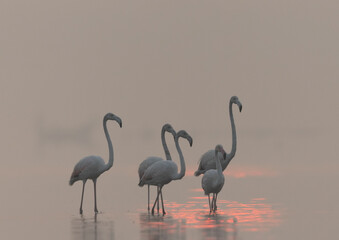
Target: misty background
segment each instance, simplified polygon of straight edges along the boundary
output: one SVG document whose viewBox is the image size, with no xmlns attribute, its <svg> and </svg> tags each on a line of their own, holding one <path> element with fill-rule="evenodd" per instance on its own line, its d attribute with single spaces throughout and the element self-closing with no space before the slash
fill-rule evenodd
<svg viewBox="0 0 339 240">
<path fill-rule="evenodd" d="M 77 210 L 80 196 L 80 186 L 68 187 L 68 180 L 76 162 L 86 155 L 101 155 L 107 162 L 108 150 L 102 127 L 102 118 L 109 111 L 121 117 L 123 124 L 122 130 L 114 122 L 107 125 L 113 142 L 115 162 L 113 168 L 99 179 L 99 208 L 118 209 L 120 204 L 104 200 L 110 193 L 121 194 L 136 192 L 136 198 L 145 198 L 145 190 L 137 189 L 137 170 L 139 162 L 151 155 L 164 156 L 159 136 L 162 124 L 169 123 L 177 130 L 185 129 L 193 138 L 193 148 L 181 142 L 189 175 L 194 171 L 201 154 L 220 142 L 229 153 L 232 145 L 228 107 L 229 99 L 235 94 L 243 104 L 243 111 L 233 108 L 238 138 L 238 150 L 226 174 L 232 182 L 241 177 L 276 178 L 269 186 L 273 198 L 285 201 L 284 209 L 300 209 L 300 220 L 314 215 L 313 206 L 319 203 L 317 217 L 322 224 L 306 222 L 292 233 L 305 233 L 302 229 L 317 225 L 321 236 L 334 236 L 335 224 L 331 221 L 339 211 L 335 203 L 338 198 L 337 186 L 338 174 L 337 147 L 338 126 L 339 48 L 338 14 L 339 4 L 334 1 L 157 1 L 4 1 L 0 2 L 0 76 L 1 138 L 0 184 L 3 194 L 1 223 L 10 230 L 15 228 L 13 221 L 26 220 L 25 214 L 44 220 L 44 211 L 55 205 L 67 209 Z M 238 198 L 246 198 L 246 192 L 256 194 L 261 189 L 245 184 Z M 93 184 L 88 184 L 86 195 L 90 198 Z M 85 198 L 85 206 L 91 209 L 91 202 Z M 175 149 L 168 137 L 170 149 Z M 42 215 L 34 214 L 38 208 Z M 291 185 L 299 186 L 290 190 Z M 200 179 L 195 183 L 199 187 Z"/>
</svg>

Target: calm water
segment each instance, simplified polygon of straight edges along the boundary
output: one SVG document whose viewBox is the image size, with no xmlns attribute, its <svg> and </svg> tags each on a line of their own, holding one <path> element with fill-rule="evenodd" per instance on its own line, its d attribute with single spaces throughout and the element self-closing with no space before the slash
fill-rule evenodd
<svg viewBox="0 0 339 240">
<path fill-rule="evenodd" d="M 316 152 L 306 149 L 317 149 L 318 142 L 325 138 L 335 139 L 336 134 L 329 131 L 325 134 L 316 133 L 306 134 L 298 132 L 294 133 L 283 131 L 274 132 L 270 135 L 262 135 L 240 129 L 238 135 L 238 151 L 225 173 L 225 185 L 218 197 L 218 209 L 216 214 L 209 214 L 207 197 L 203 195 L 201 188 L 201 177 L 193 177 L 201 151 L 212 142 L 225 142 L 224 147 L 229 148 L 223 133 L 218 134 L 216 128 L 213 135 L 201 133 L 193 128 L 187 130 L 194 138 L 193 148 L 184 141 L 180 141 L 187 166 L 186 176 L 181 181 L 174 181 L 164 187 L 163 192 L 167 215 L 148 215 L 147 210 L 147 188 L 138 187 L 137 169 L 140 162 L 151 153 L 162 156 L 162 151 L 158 131 L 154 130 L 144 134 L 127 127 L 126 134 L 122 129 L 109 125 L 115 152 L 115 161 L 113 167 L 98 178 L 98 215 L 93 212 L 93 182 L 87 181 L 84 198 L 83 215 L 78 215 L 82 185 L 79 181 L 72 186 L 67 184 L 75 163 L 86 153 L 101 152 L 103 157 L 107 152 L 107 147 L 102 134 L 91 138 L 97 140 L 79 145 L 77 140 L 59 134 L 57 140 L 49 139 L 42 135 L 31 142 L 27 141 L 27 158 L 22 157 L 20 161 L 7 161 L 0 170 L 0 181 L 2 192 L 2 213 L 0 217 L 1 234 L 4 239 L 177 239 L 273 239 L 329 239 L 337 236 L 338 196 L 337 186 L 338 178 L 337 170 L 338 164 L 334 159 L 330 147 L 323 158 Z M 173 141 L 168 141 L 170 150 L 173 154 L 174 161 L 178 162 Z M 151 197 L 154 201 L 155 189 L 151 188 Z M 283 140 L 289 135 L 293 136 L 287 141 Z M 24 152 L 20 152 L 15 153 L 24 157 Z M 132 133 L 140 137 L 130 138 Z M 103 131 L 98 123 L 98 132 Z M 65 140 L 59 142 L 59 136 Z"/>
<path fill-rule="evenodd" d="M 147 187 L 139 188 L 137 170 L 139 162 L 151 152 L 162 156 L 162 151 L 157 130 L 149 133 L 149 138 L 134 138 L 124 137 L 131 132 L 120 133 L 124 130 L 111 125 L 109 131 L 116 133 L 112 138 L 115 151 L 115 161 L 113 167 L 98 179 L 98 215 L 93 212 L 93 184 L 89 180 L 86 185 L 83 210 L 83 215 L 78 214 L 81 194 L 81 183 L 77 182 L 72 187 L 67 184 L 74 165 L 84 152 L 94 152 L 100 148 L 105 155 L 107 149 L 103 136 L 98 134 L 98 143 L 77 145 L 77 140 L 70 140 L 72 144 L 43 139 L 33 143 L 29 157 L 20 162 L 8 161 L 1 169 L 2 205 L 2 213 L 0 217 L 1 234 L 4 239 L 181 239 L 306 239 L 334 238 L 337 232 L 336 227 L 338 211 L 337 200 L 338 200 L 336 163 L 330 158 L 324 158 L 324 163 L 315 161 L 315 153 L 298 148 L 298 142 L 303 142 L 302 146 L 316 149 L 316 143 L 297 132 L 290 141 L 283 143 L 284 148 L 292 149 L 294 156 L 289 157 L 275 145 L 286 132 L 281 131 L 279 137 L 274 136 L 264 137 L 240 130 L 238 136 L 238 151 L 225 173 L 225 185 L 218 197 L 218 209 L 216 214 L 209 214 L 207 197 L 203 195 L 201 188 L 201 177 L 193 176 L 201 150 L 211 142 L 223 142 L 224 135 L 218 134 L 213 136 L 200 134 L 194 129 L 190 131 L 195 141 L 191 149 L 185 141 L 180 141 L 187 166 L 186 176 L 181 181 L 173 181 L 163 189 L 167 215 L 149 215 L 147 211 Z M 171 153 L 175 152 L 173 142 L 168 141 Z M 155 189 L 151 188 L 151 199 L 154 200 Z M 129 151 L 128 146 L 135 146 L 134 151 Z M 251 146 L 254 142 L 256 147 L 254 152 Z M 178 161 L 177 156 L 173 154 L 174 161 Z M 321 133 L 317 138 L 325 138 Z M 333 137 L 334 133 L 325 136 Z"/>
<path fill-rule="evenodd" d="M 72 239 L 116 239 L 132 237 L 142 239 L 240 239 L 245 236 L 251 236 L 251 238 L 259 239 L 272 233 L 282 222 L 282 214 L 281 209 L 274 207 L 263 198 L 252 199 L 248 203 L 244 203 L 220 199 L 218 203 L 219 209 L 216 214 L 209 214 L 207 201 L 207 197 L 202 197 L 202 192 L 193 190 L 192 195 L 186 203 L 180 203 L 168 201 L 164 202 L 167 213 L 164 217 L 162 214 L 149 215 L 146 209 L 138 209 L 134 211 L 128 211 L 118 215 L 111 213 L 87 214 L 83 216 L 73 216 L 71 219 Z"/>
<path fill-rule="evenodd" d="M 72 187 L 67 186 L 67 179 L 45 178 L 47 174 L 42 172 L 30 179 L 31 182 L 17 181 L 11 183 L 16 188 L 6 189 L 11 194 L 5 196 L 6 207 L 1 217 L 2 235 L 8 239 L 41 239 L 45 238 L 54 239 L 187 239 L 287 239 L 298 239 L 306 237 L 310 239 L 332 236 L 335 230 L 336 202 L 335 198 L 328 198 L 331 194 L 335 197 L 335 191 L 331 192 L 325 189 L 333 187 L 331 181 L 323 176 L 318 177 L 296 176 L 277 176 L 235 177 L 227 174 L 225 186 L 218 198 L 218 209 L 216 214 L 209 214 L 207 198 L 203 194 L 200 188 L 200 179 L 192 176 L 186 176 L 181 183 L 175 182 L 164 188 L 165 207 L 168 215 L 163 216 L 156 213 L 154 217 L 146 212 L 146 188 L 138 188 L 136 182 L 123 182 L 127 186 L 123 188 L 119 182 L 109 182 L 109 176 L 113 179 L 118 179 L 122 176 L 119 172 L 115 171 L 98 181 L 98 202 L 99 214 L 93 214 L 93 187 L 90 181 L 86 186 L 83 215 L 78 215 L 81 189 L 81 184 L 77 184 Z M 311 227 L 317 228 L 317 232 L 312 232 Z M 155 192 L 152 188 L 152 200 Z"/>
</svg>

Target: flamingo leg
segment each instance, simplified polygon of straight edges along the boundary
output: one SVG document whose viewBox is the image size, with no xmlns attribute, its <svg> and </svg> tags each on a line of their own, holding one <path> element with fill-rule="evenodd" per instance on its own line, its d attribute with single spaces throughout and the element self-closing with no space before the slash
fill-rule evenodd
<svg viewBox="0 0 339 240">
<path fill-rule="evenodd" d="M 211 212 L 214 211 L 215 197 L 215 193 L 213 193 L 212 196 L 211 211 Z"/>
<path fill-rule="evenodd" d="M 158 198 L 157 205 L 157 211 L 159 215 L 159 200 Z M 158 185 L 157 187 L 157 191 L 160 191 Z"/>
<path fill-rule="evenodd" d="M 81 195 L 81 197 L 80 212 L 81 215 L 83 212 L 82 208 L 83 200 L 84 192 L 85 184 L 87 180 L 83 180 L 82 197 Z"/>
<path fill-rule="evenodd" d="M 157 187 L 158 192 L 157 190 L 157 196 L 152 208 L 152 215 L 154 215 L 154 209 L 156 205 L 157 201 L 158 203 L 159 195 L 160 192 Z"/>
<path fill-rule="evenodd" d="M 162 205 L 162 207 L 163 215 L 167 214 L 166 213 L 164 207 L 163 197 L 162 192 L 162 188 L 161 186 L 160 193 Z"/>
<path fill-rule="evenodd" d="M 150 199 L 150 185 L 148 185 L 148 207 L 147 208 L 149 213 L 150 209 L 150 205 L 149 207 Z"/>
<path fill-rule="evenodd" d="M 218 193 L 215 194 L 214 207 L 214 213 L 217 209 L 217 204 L 216 206 L 217 198 Z"/>
<path fill-rule="evenodd" d="M 211 209 L 210 195 L 211 194 L 208 194 L 208 200 L 209 202 L 210 214 L 212 210 Z"/>
<path fill-rule="evenodd" d="M 98 179 L 93 179 L 94 189 L 94 206 L 95 204 L 94 209 L 95 213 L 98 213 L 97 207 L 96 192 L 96 180 Z"/>
</svg>

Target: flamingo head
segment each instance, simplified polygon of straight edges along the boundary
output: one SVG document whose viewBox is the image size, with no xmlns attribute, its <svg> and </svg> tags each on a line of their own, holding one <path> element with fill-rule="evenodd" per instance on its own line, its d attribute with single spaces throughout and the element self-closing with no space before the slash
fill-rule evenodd
<svg viewBox="0 0 339 240">
<path fill-rule="evenodd" d="M 166 132 L 164 131 L 170 132 L 174 137 L 176 134 L 176 133 L 172 126 L 170 124 L 166 123 L 162 128 L 162 132 Z"/>
<path fill-rule="evenodd" d="M 242 110 L 242 104 L 239 100 L 237 96 L 233 96 L 230 101 L 230 102 L 238 105 L 240 113 Z"/>
<path fill-rule="evenodd" d="M 117 122 L 121 128 L 122 126 L 122 120 L 117 116 L 112 113 L 107 113 L 104 118 L 104 122 L 106 122 L 108 120 L 113 120 Z"/>
<path fill-rule="evenodd" d="M 177 140 L 180 136 L 181 137 L 186 138 L 189 142 L 189 143 L 192 148 L 193 141 L 192 137 L 184 130 L 180 130 L 176 135 Z"/>
</svg>

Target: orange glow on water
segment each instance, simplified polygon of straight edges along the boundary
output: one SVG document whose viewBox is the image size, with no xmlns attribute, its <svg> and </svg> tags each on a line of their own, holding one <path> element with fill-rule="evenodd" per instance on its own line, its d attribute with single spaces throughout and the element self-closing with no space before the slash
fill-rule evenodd
<svg viewBox="0 0 339 240">
<path fill-rule="evenodd" d="M 279 174 L 275 171 L 270 169 L 266 169 L 251 167 L 242 167 L 240 168 L 234 167 L 225 172 L 226 176 L 230 176 L 236 178 L 256 177 L 271 177 L 276 176 Z"/>
<path fill-rule="evenodd" d="M 195 170 L 188 169 L 188 171 L 187 169 L 185 174 L 187 175 L 185 176 L 194 176 L 194 174 Z"/>
<path fill-rule="evenodd" d="M 231 167 L 227 169 L 228 170 L 224 172 L 226 176 L 237 178 L 256 177 L 271 177 L 276 176 L 279 174 L 275 171 L 270 169 L 266 169 L 254 167 L 247 166 L 241 166 L 241 168 L 239 167 Z M 195 170 L 188 169 L 190 170 L 186 170 L 186 176 L 194 176 L 194 174 Z"/>
<path fill-rule="evenodd" d="M 190 189 L 191 192 L 203 192 L 203 189 L 201 188 L 193 188 L 195 189 Z"/>
<path fill-rule="evenodd" d="M 145 212 L 140 214 L 140 219 L 141 231 L 147 235 L 152 236 L 163 233 L 170 234 L 176 234 L 173 238 L 178 238 L 177 234 L 182 234 L 186 231 L 202 231 L 203 236 L 207 238 L 212 231 L 215 235 L 223 237 L 230 233 L 236 234 L 237 229 L 248 232 L 260 232 L 267 231 L 274 227 L 278 226 L 280 222 L 281 213 L 266 202 L 266 198 L 256 198 L 247 203 L 218 199 L 217 205 L 219 210 L 214 214 L 209 214 L 208 200 L 207 196 L 193 196 L 185 203 L 169 202 L 165 201 L 165 209 L 168 214 L 164 216 L 155 214 L 154 217 Z"/>
</svg>

